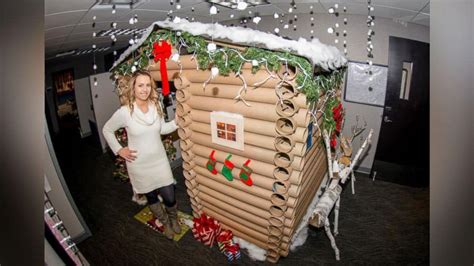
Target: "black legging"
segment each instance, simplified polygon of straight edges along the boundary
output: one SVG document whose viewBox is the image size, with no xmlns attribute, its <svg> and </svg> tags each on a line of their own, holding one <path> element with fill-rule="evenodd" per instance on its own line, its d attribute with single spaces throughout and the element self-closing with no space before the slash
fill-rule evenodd
<svg viewBox="0 0 474 266">
<path fill-rule="evenodd" d="M 161 196 L 166 207 L 173 207 L 176 203 L 175 195 L 174 190 L 174 184 L 169 185 L 164 187 L 161 187 L 145 194 L 146 198 L 147 198 L 148 204 L 153 204 L 158 202 L 158 194 Z"/>
</svg>

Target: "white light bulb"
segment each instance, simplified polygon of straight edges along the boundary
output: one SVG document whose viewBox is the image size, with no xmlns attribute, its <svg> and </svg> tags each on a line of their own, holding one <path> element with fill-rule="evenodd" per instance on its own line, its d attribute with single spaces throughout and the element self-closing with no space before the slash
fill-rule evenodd
<svg viewBox="0 0 474 266">
<path fill-rule="evenodd" d="M 339 6 L 337 3 L 336 3 L 334 6 L 336 10 Z"/>
<path fill-rule="evenodd" d="M 289 13 L 292 13 L 293 12 L 293 8 L 291 6 L 288 10 Z"/>
<path fill-rule="evenodd" d="M 261 21 L 261 17 L 254 17 L 253 20 L 254 23 L 257 24 Z"/>
<path fill-rule="evenodd" d="M 173 23 L 180 23 L 181 19 L 179 17 L 175 17 L 173 20 Z"/>
<path fill-rule="evenodd" d="M 313 6 L 311 4 L 310 9 L 313 9 Z"/>
<path fill-rule="evenodd" d="M 276 28 L 275 27 L 274 32 L 278 34 L 280 30 L 278 29 L 280 28 Z"/>
<path fill-rule="evenodd" d="M 177 10 L 181 9 L 181 5 L 179 4 L 177 4 L 176 7 Z"/>
<path fill-rule="evenodd" d="M 314 21 L 314 17 L 311 17 L 310 20 L 313 21 Z"/>
<path fill-rule="evenodd" d="M 115 49 L 113 52 L 114 57 L 116 54 L 117 56 L 117 51 Z"/>
<path fill-rule="evenodd" d="M 94 71 L 95 70 L 97 69 L 97 65 L 95 63 L 93 66 Z"/>
<path fill-rule="evenodd" d="M 209 43 L 207 46 L 208 53 L 209 52 L 214 52 L 216 49 L 217 48 L 215 43 Z"/>
<path fill-rule="evenodd" d="M 95 37 L 96 37 L 96 32 L 93 32 L 92 36 Z"/>
<path fill-rule="evenodd" d="M 337 24 L 336 22 L 335 27 L 338 28 L 339 26 L 338 22 Z"/>
<path fill-rule="evenodd" d="M 259 64 L 257 60 L 252 60 L 252 66 L 258 66 Z"/>
<path fill-rule="evenodd" d="M 211 6 L 210 10 L 210 14 L 213 15 L 217 14 L 217 9 L 214 5 L 212 6 Z"/>
<path fill-rule="evenodd" d="M 115 14 L 116 12 L 116 10 L 114 8 L 112 11 L 112 14 Z"/>
<path fill-rule="evenodd" d="M 335 12 L 334 8 L 329 8 L 328 11 L 331 15 L 332 14 Z"/>
<path fill-rule="evenodd" d="M 96 48 L 96 44 L 93 44 L 92 47 L 94 50 Z"/>
<path fill-rule="evenodd" d="M 339 40 L 337 39 L 335 39 L 335 43 L 338 44 Z"/>
<path fill-rule="evenodd" d="M 137 69 L 136 66 L 132 66 L 131 69 L 132 74 L 133 73 L 136 72 Z"/>
<path fill-rule="evenodd" d="M 134 40 L 132 39 L 130 39 L 129 42 L 130 45 L 133 45 L 134 44 Z"/>
<path fill-rule="evenodd" d="M 134 19 L 132 18 L 129 19 L 129 24 L 133 25 L 134 23 Z"/>
<path fill-rule="evenodd" d="M 237 9 L 240 10 L 245 10 L 247 8 L 248 4 L 245 2 L 239 2 L 237 5 Z"/>
<path fill-rule="evenodd" d="M 93 20 L 96 20 L 96 16 L 93 16 Z"/>
<path fill-rule="evenodd" d="M 230 18 L 234 18 L 234 14 L 230 14 Z"/>
<path fill-rule="evenodd" d="M 311 30 L 310 33 L 313 34 L 314 32 L 314 30 Z"/>
<path fill-rule="evenodd" d="M 176 53 L 172 55 L 171 60 L 175 62 L 178 62 L 179 60 L 179 55 L 180 54 Z"/>
<path fill-rule="evenodd" d="M 219 73 L 219 69 L 218 68 L 214 66 L 214 67 L 211 68 L 211 76 L 212 78 L 216 77 Z"/>
<path fill-rule="evenodd" d="M 284 27 L 284 29 L 288 29 L 289 28 L 288 24 L 285 24 Z"/>
<path fill-rule="evenodd" d="M 98 84 L 98 82 L 96 81 L 94 81 L 94 86 L 97 86 Z"/>
<path fill-rule="evenodd" d="M 117 27 L 117 23 L 115 22 L 113 22 L 112 25 L 113 28 L 116 28 Z"/>
<path fill-rule="evenodd" d="M 327 30 L 328 33 L 330 34 L 334 33 L 334 29 L 331 27 L 330 26 Z"/>
<path fill-rule="evenodd" d="M 273 16 L 274 16 L 275 19 L 279 18 L 279 14 L 275 12 Z"/>
</svg>

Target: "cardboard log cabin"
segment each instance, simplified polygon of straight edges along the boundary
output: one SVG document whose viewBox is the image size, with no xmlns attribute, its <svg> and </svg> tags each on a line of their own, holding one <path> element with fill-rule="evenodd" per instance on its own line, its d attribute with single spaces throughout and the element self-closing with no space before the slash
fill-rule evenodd
<svg viewBox="0 0 474 266">
<path fill-rule="evenodd" d="M 234 235 L 265 249 L 268 261 L 277 262 L 280 256 L 287 256 L 296 230 L 307 210 L 310 203 L 321 188 L 327 169 L 326 151 L 318 131 L 326 118 L 315 110 L 325 110 L 324 104 L 330 100 L 310 102 L 301 90 L 300 68 L 295 56 L 281 49 L 271 50 L 264 37 L 268 37 L 277 42 L 295 44 L 280 37 L 248 29 L 230 27 L 214 24 L 191 23 L 186 21 L 175 23 L 167 21 L 152 24 L 139 42 L 123 53 L 112 69 L 117 80 L 118 92 L 122 91 L 135 67 L 149 70 L 156 81 L 162 81 L 163 65 L 153 60 L 153 47 L 165 40 L 172 45 L 171 59 L 166 61 L 166 71 L 169 82 L 173 82 L 177 90 L 176 94 L 180 144 L 183 161 L 183 173 L 194 216 L 199 217 L 202 212 L 219 221 L 223 228 L 230 229 Z M 346 64 L 345 58 L 333 47 L 327 50 L 327 46 L 317 42 L 319 51 L 326 51 L 326 59 L 318 65 L 312 57 L 311 72 L 305 74 L 303 82 L 316 79 L 315 68 L 326 75 Z M 279 66 L 268 67 L 270 60 L 244 58 L 250 46 L 267 55 L 274 52 L 280 57 Z M 221 51 L 226 52 L 224 66 L 230 63 L 232 52 L 242 59 L 237 71 L 222 74 L 222 62 L 218 63 L 215 54 Z M 239 39 L 243 33 L 257 36 L 251 45 Z M 211 60 L 207 62 L 198 53 L 209 53 Z M 325 92 L 319 89 L 317 97 L 324 100 Z M 311 61 L 301 56 L 304 52 L 295 55 L 306 62 Z M 330 96 L 337 100 L 338 94 Z"/>
</svg>

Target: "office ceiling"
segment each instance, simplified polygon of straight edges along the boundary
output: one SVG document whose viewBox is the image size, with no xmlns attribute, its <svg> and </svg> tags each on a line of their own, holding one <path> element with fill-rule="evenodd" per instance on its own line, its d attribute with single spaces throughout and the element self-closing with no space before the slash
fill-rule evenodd
<svg viewBox="0 0 474 266">
<path fill-rule="evenodd" d="M 110 47 L 112 40 L 110 36 L 97 36 L 93 39 L 93 33 L 111 29 L 112 23 L 116 22 L 116 29 L 138 29 L 145 28 L 155 21 L 166 19 L 171 9 L 171 16 L 187 17 L 202 22 L 215 22 L 235 19 L 241 16 L 249 16 L 248 11 L 255 8 L 249 8 L 244 11 L 240 11 L 218 6 L 220 12 L 211 18 L 209 14 L 210 3 L 202 0 L 136 0 L 132 8 L 128 5 L 121 6 L 117 4 L 113 14 L 111 5 L 101 6 L 102 0 L 45 0 L 45 59 L 55 58 L 59 54 L 74 50 L 75 52 L 91 50 L 93 45 L 102 50 Z M 428 26 L 430 17 L 429 0 L 371 0 L 374 7 L 373 15 L 394 20 L 401 23 L 413 23 Z M 312 5 L 315 13 L 328 13 L 328 9 L 337 3 L 340 9 L 346 5 L 348 14 L 354 14 L 367 15 L 367 1 L 361 0 L 295 0 L 297 9 L 293 10 L 293 14 L 308 13 Z M 291 0 L 267 0 L 270 4 L 258 7 L 257 10 L 260 16 L 271 15 L 275 13 L 288 13 Z M 116 35 L 117 40 L 115 44 L 117 48 L 127 46 L 131 35 Z M 128 22 L 136 13 L 138 22 L 132 25 Z M 231 18 L 232 13 L 235 17 Z"/>
</svg>

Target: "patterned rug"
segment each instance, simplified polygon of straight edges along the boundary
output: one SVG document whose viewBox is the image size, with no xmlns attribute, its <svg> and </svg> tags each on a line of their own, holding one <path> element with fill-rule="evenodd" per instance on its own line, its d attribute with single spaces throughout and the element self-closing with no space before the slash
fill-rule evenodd
<svg viewBox="0 0 474 266">
<path fill-rule="evenodd" d="M 163 231 L 163 226 L 161 222 L 153 216 L 153 215 L 147 206 L 134 216 L 135 219 L 146 225 L 155 231 L 161 233 L 162 235 Z M 184 221 L 187 220 L 192 220 L 193 218 L 191 215 L 178 211 L 178 219 L 181 226 L 181 233 L 179 234 L 175 234 L 173 240 L 175 241 L 179 241 L 190 228 L 186 225 Z"/>
</svg>

